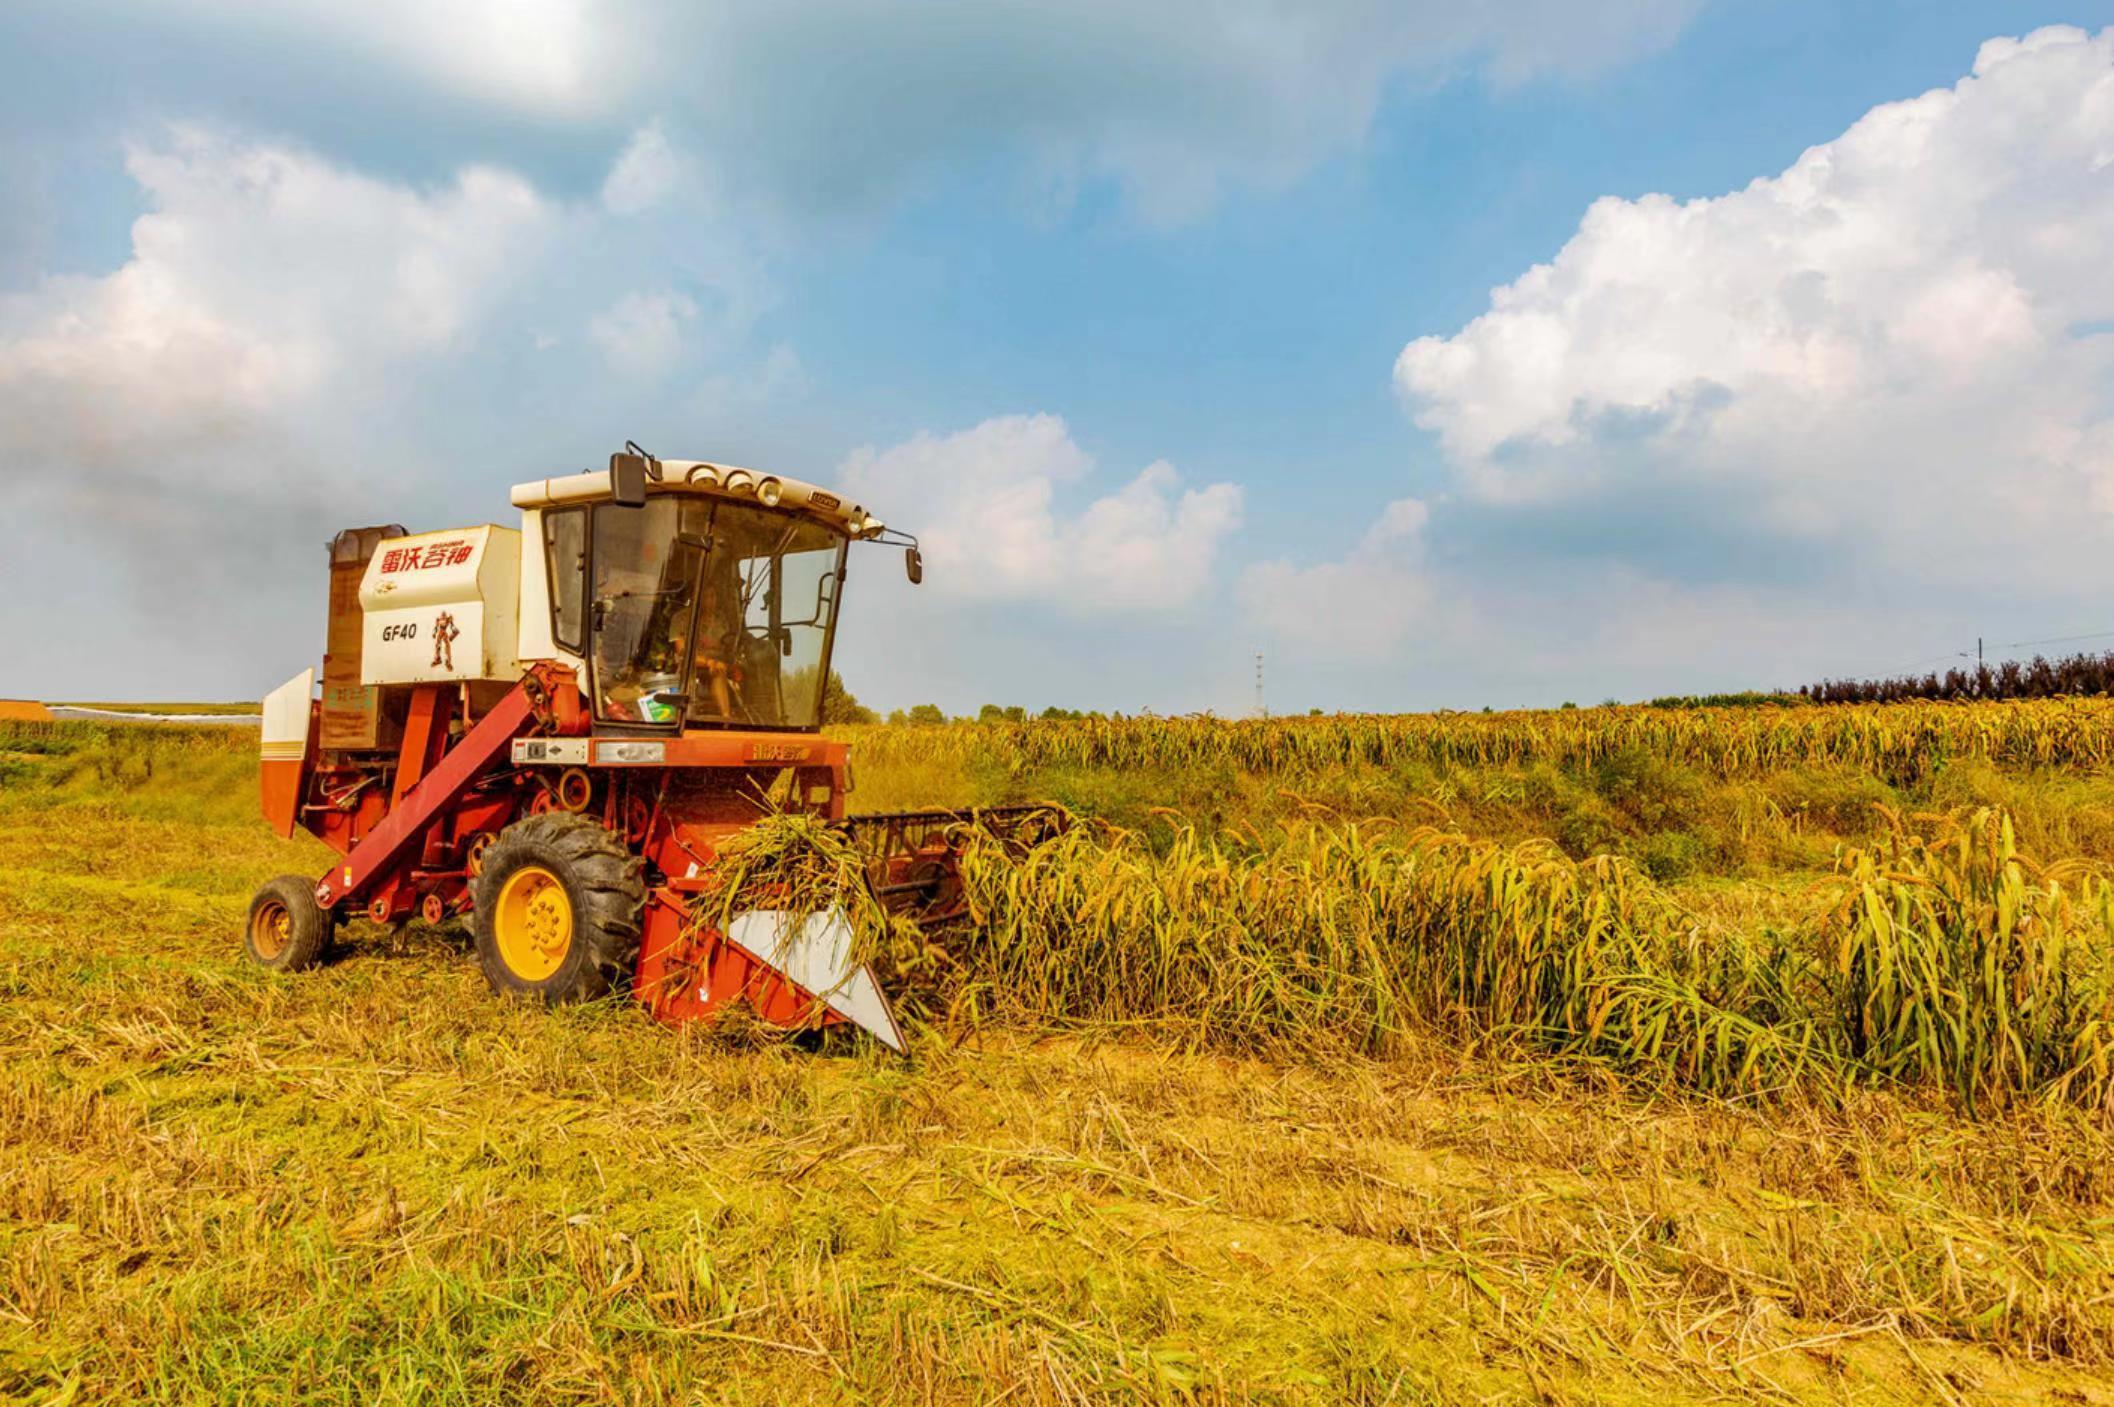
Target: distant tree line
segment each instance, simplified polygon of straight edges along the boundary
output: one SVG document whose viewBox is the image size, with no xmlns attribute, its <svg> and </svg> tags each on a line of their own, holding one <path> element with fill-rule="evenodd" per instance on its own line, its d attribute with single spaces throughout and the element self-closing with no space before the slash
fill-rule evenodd
<svg viewBox="0 0 2114 1407">
<path fill-rule="evenodd" d="M 1073 720 L 1105 716 L 1098 712 L 1091 713 L 1052 706 L 1032 715 L 1023 706 L 982 705 L 975 715 L 950 718 L 937 704 L 921 703 L 906 710 L 898 708 L 887 714 L 886 722 L 892 725 L 938 725 L 951 723 L 1024 723 L 1033 718 L 1046 721 Z M 838 674 L 833 670 L 827 678 L 822 707 L 822 721 L 828 725 L 873 724 L 883 721 L 878 712 L 859 703 Z"/>
<path fill-rule="evenodd" d="M 2114 652 L 2074 655 L 2052 660 L 2039 656 L 2024 662 L 2015 661 L 1954 668 L 1945 671 L 1868 680 L 1827 680 L 1800 688 L 1801 697 L 1816 703 L 1888 702 L 1915 699 L 1933 699 L 1966 701 L 2114 693 Z"/>
<path fill-rule="evenodd" d="M 1032 718 L 1045 721 L 1085 719 L 1104 715 L 1051 706 L 1032 716 L 1024 706 L 1005 706 L 989 703 L 983 704 L 975 715 L 951 718 L 936 704 L 926 703 L 913 706 L 909 710 L 897 709 L 890 712 L 886 720 L 890 725 L 965 723 L 1025 723 Z"/>
<path fill-rule="evenodd" d="M 880 720 L 875 711 L 860 704 L 836 671 L 832 670 L 826 678 L 821 708 L 822 722 L 827 725 L 876 723 Z"/>
<path fill-rule="evenodd" d="M 1715 708 L 1795 705 L 1807 702 L 1809 696 L 1803 693 L 1744 691 L 1729 693 L 1662 696 L 1648 700 L 1646 706 L 1654 708 Z"/>
</svg>

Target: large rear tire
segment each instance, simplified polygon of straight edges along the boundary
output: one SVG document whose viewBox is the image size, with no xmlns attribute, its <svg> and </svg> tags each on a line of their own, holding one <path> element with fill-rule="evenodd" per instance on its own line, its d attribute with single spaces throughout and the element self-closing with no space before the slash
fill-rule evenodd
<svg viewBox="0 0 2114 1407">
<path fill-rule="evenodd" d="M 592 1000 L 623 984 L 636 964 L 645 896 L 641 862 L 610 831 L 584 815 L 553 812 L 529 817 L 506 828 L 485 852 L 473 887 L 474 933 L 479 962 L 492 988 L 499 993 L 535 997 L 552 1004 Z"/>
<path fill-rule="evenodd" d="M 276 877 L 260 887 L 250 904 L 245 932 L 245 953 L 250 960 L 273 971 L 292 972 L 315 966 L 322 958 L 333 928 L 333 919 L 320 908 L 314 897 L 315 881 L 304 876 L 288 875 Z"/>
</svg>

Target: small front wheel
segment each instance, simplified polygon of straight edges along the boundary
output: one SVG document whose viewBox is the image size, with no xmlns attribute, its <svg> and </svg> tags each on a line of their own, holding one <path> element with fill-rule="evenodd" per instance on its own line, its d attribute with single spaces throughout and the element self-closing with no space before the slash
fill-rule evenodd
<svg viewBox="0 0 2114 1407">
<path fill-rule="evenodd" d="M 250 902 L 245 938 L 245 953 L 255 964 L 277 971 L 298 971 L 314 966 L 321 960 L 330 935 L 331 920 L 314 899 L 314 881 L 301 876 L 287 875 L 272 879 L 262 886 Z"/>
</svg>

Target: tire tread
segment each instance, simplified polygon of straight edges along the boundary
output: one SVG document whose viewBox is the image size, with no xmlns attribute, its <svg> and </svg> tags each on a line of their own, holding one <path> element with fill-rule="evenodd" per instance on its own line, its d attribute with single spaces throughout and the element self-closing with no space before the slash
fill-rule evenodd
<svg viewBox="0 0 2114 1407">
<path fill-rule="evenodd" d="M 637 959 L 646 893 L 642 860 L 626 848 L 618 837 L 587 815 L 568 812 L 547 812 L 526 818 L 503 830 L 488 852 L 474 889 L 474 925 L 481 964 L 496 991 L 533 991 L 552 1004 L 593 999 L 625 984 Z M 585 946 L 586 962 L 567 965 L 537 988 L 529 988 L 507 973 L 492 934 L 490 917 L 505 876 L 528 863 L 540 864 L 557 874 L 574 903 L 576 936 Z"/>
<path fill-rule="evenodd" d="M 243 942 L 246 957 L 258 965 L 278 972 L 297 972 L 321 963 L 334 929 L 333 917 L 323 911 L 314 899 L 315 880 L 301 875 L 280 875 L 264 883 L 253 896 L 245 922 Z M 251 944 L 250 923 L 259 904 L 269 898 L 284 904 L 292 919 L 292 931 L 285 947 L 273 959 L 264 958 Z"/>
</svg>

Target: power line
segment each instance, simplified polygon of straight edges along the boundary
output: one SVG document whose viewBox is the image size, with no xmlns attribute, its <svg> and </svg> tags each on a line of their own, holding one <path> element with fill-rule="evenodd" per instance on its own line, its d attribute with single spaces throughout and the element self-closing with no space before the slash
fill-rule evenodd
<svg viewBox="0 0 2114 1407">
<path fill-rule="evenodd" d="M 1937 665 L 1950 663 L 1955 660 L 1974 659 L 1979 665 L 1984 663 L 1979 640 L 1977 652 L 1955 651 L 1875 674 L 1869 678 L 1892 678 L 1927 671 Z M 2114 630 L 2082 634 L 1993 644 L 1987 648 L 1994 650 L 2010 650 L 2043 645 L 2069 643 L 2098 639 L 2114 638 Z"/>
<path fill-rule="evenodd" d="M 1930 658 L 1882 672 L 1871 677 L 1894 677 L 1927 670 L 1939 664 L 1948 664 L 1955 660 L 1965 657 L 1964 652 L 1952 652 L 1945 655 Z"/>
<path fill-rule="evenodd" d="M 2069 643 L 2079 641 L 2114 637 L 2114 630 L 2109 631 L 2025 641 L 2010 642 L 1996 647 L 2002 649 L 2021 648 L 2048 644 Z"/>
</svg>

